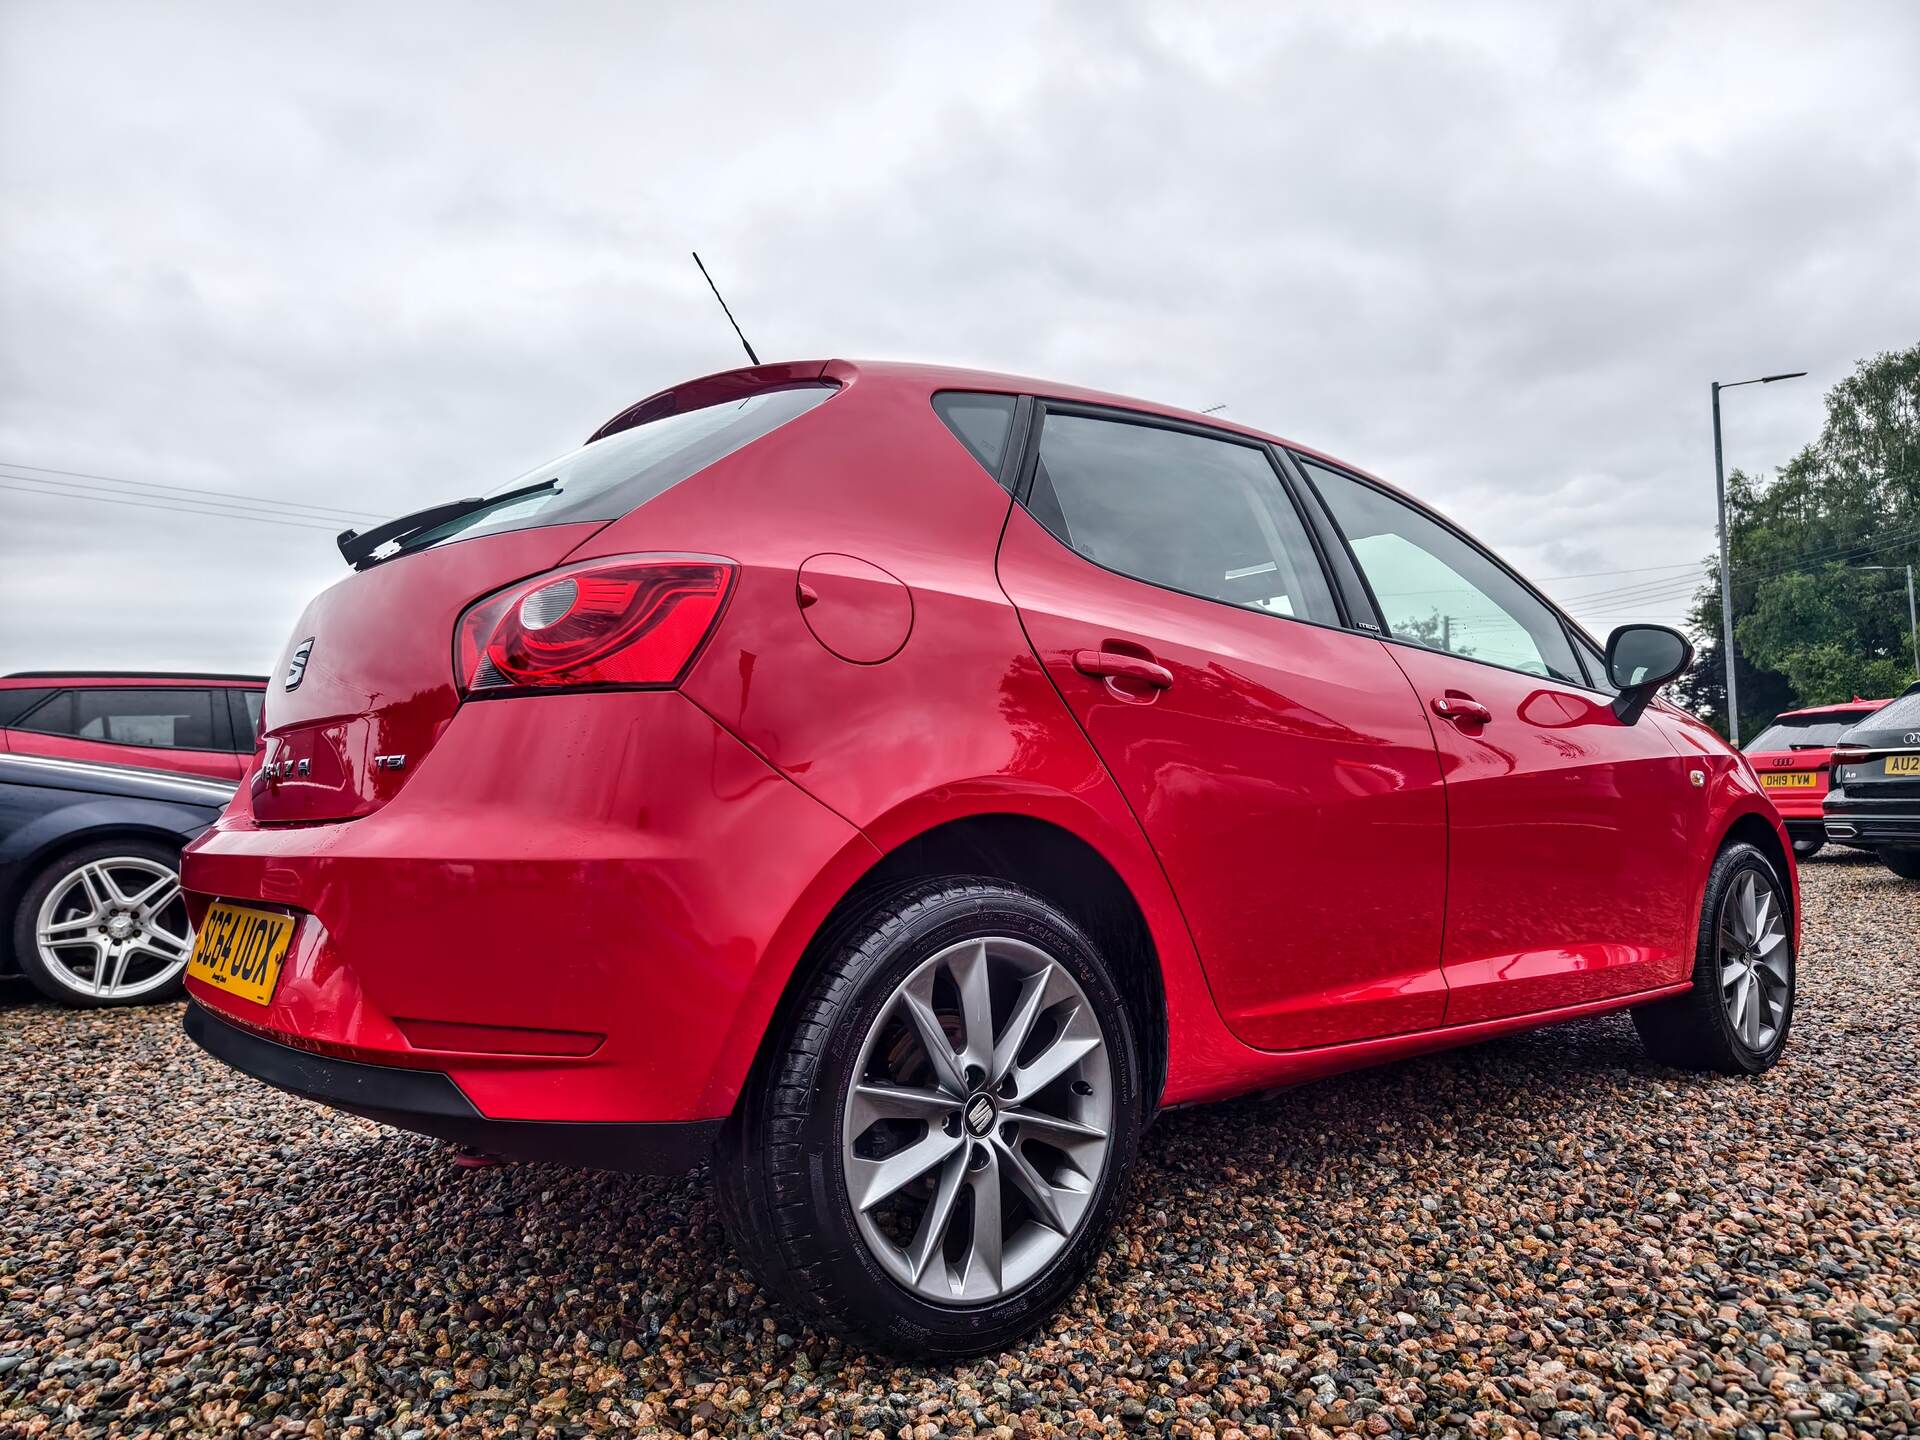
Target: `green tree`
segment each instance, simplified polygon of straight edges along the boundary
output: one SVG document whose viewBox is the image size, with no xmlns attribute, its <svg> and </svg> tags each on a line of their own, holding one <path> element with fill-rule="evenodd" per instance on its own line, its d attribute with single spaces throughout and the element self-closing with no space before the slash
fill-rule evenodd
<svg viewBox="0 0 1920 1440">
<path fill-rule="evenodd" d="M 1743 734 L 1751 735 L 1780 709 L 1895 693 L 1915 678 L 1903 574 L 1863 569 L 1861 565 L 1920 566 L 1920 345 L 1865 361 L 1828 393 L 1822 433 L 1768 481 L 1737 471 L 1729 478 L 1727 498 L 1736 649 Z M 1726 718 L 1720 596 L 1712 560 L 1688 618 L 1700 642 L 1700 661 L 1681 690 L 1681 699 L 1724 730 Z"/>
</svg>

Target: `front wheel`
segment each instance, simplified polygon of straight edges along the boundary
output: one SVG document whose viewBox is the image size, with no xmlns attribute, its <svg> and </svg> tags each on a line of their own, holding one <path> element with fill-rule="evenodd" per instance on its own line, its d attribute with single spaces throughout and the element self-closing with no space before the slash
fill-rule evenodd
<svg viewBox="0 0 1920 1440">
<path fill-rule="evenodd" d="M 1126 1007 L 1100 954 L 1074 922 L 1035 895 L 995 881 L 955 878 L 914 884 L 881 897 L 826 940 L 821 970 L 772 1043 L 721 1143 L 715 1169 L 723 1216 L 744 1258 L 770 1290 L 821 1325 L 889 1350 L 957 1358 L 1003 1347 L 1043 1322 L 1090 1271 L 1133 1159 L 1145 1112 L 1137 1047 Z"/>
<path fill-rule="evenodd" d="M 1879 852 L 1882 862 L 1895 874 L 1908 880 L 1920 880 L 1920 849 L 1884 849 Z"/>
<path fill-rule="evenodd" d="M 1633 1019 L 1647 1049 L 1654 1059 L 1680 1068 L 1755 1075 L 1775 1065 L 1784 1049 L 1794 1011 L 1796 971 L 1791 919 L 1782 880 L 1766 857 L 1752 845 L 1736 842 L 1720 852 L 1709 878 L 1698 929 L 1692 990 L 1633 1010 Z"/>
</svg>

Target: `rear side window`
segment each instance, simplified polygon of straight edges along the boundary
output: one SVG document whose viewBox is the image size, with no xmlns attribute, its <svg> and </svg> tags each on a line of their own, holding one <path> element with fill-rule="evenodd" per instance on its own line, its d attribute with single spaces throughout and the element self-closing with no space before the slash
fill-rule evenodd
<svg viewBox="0 0 1920 1440">
<path fill-rule="evenodd" d="M 741 399 L 665 416 L 600 439 L 522 474 L 486 493 L 499 495 L 551 480 L 552 488 L 473 513 L 409 538 L 399 549 L 403 553 L 458 539 L 565 523 L 615 520 L 712 464 L 821 404 L 835 392 L 831 385 L 808 385 L 753 393 Z"/>
<path fill-rule="evenodd" d="M 0 689 L 0 727 L 10 727 L 15 725 L 32 710 L 54 692 L 51 688 L 20 688 L 16 689 Z"/>
<path fill-rule="evenodd" d="M 1302 464 L 1348 540 L 1394 638 L 1451 654 L 1578 685 L 1587 683 L 1558 616 L 1482 551 L 1420 511 L 1364 483 L 1303 459 Z"/>
<path fill-rule="evenodd" d="M 1047 414 L 1043 426 L 1038 463 L 1028 504 L 1033 514 L 1066 544 L 1101 566 L 1163 587 L 1223 603 L 1330 624 L 1339 623 L 1329 586 L 1303 525 L 1266 453 L 1259 448 L 1151 426 L 1075 415 Z"/>
<path fill-rule="evenodd" d="M 1002 471 L 1015 411 L 1015 398 L 1005 395 L 957 391 L 937 393 L 933 399 L 934 409 L 946 425 L 988 473 L 998 479 Z"/>
<path fill-rule="evenodd" d="M 209 750 L 215 748 L 211 697 L 205 690 L 129 688 L 67 691 L 34 712 L 21 728 L 36 732 L 109 743 L 149 747 Z"/>
<path fill-rule="evenodd" d="M 234 726 L 233 749 L 241 753 L 251 753 L 255 748 L 260 732 L 263 712 L 264 692 L 252 690 L 230 692 L 231 698 L 238 702 L 233 713 Z"/>
</svg>

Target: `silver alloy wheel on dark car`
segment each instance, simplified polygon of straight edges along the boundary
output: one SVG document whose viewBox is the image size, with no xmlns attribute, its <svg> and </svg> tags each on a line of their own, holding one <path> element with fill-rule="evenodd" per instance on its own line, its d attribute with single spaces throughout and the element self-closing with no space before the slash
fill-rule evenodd
<svg viewBox="0 0 1920 1440">
<path fill-rule="evenodd" d="M 35 912 L 32 932 L 38 959 L 48 977 L 77 997 L 92 1001 L 127 1001 L 160 991 L 178 980 L 191 951 L 192 933 L 176 870 L 155 857 L 129 853 L 87 858 L 56 878 Z"/>
<path fill-rule="evenodd" d="M 1784 911 L 1774 887 L 1758 869 L 1741 872 L 1728 888 L 1722 903 L 1718 928 L 1718 954 L 1722 1000 L 1733 1032 L 1753 1052 L 1764 1052 L 1773 1044 L 1786 1013 L 1792 982 L 1787 928 Z"/>
<path fill-rule="evenodd" d="M 870 1252 L 896 1281 L 926 1300 L 949 1306 L 986 1305 L 1025 1286 L 1067 1246 L 1086 1216 L 1113 1143 L 1113 1075 L 1107 1045 L 1094 1007 L 1069 970 L 1032 944 L 1006 937 L 986 937 L 952 944 L 914 968 L 877 1012 L 862 1045 L 841 1120 L 842 1161 L 859 1234 Z"/>
</svg>

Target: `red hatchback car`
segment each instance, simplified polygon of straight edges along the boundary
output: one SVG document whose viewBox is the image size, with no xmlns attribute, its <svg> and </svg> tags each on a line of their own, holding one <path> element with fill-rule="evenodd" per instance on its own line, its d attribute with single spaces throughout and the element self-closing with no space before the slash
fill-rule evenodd
<svg viewBox="0 0 1920 1440">
<path fill-rule="evenodd" d="M 0 753 L 38 756 L 207 777 L 232 783 L 242 776 L 255 749 L 266 681 L 260 676 L 147 671 L 35 671 L 0 676 Z"/>
<path fill-rule="evenodd" d="M 1856 699 L 1850 702 L 1784 712 L 1742 748 L 1783 820 L 1797 858 L 1806 859 L 1819 851 L 1826 842 L 1823 803 L 1830 789 L 1832 749 L 1848 729 L 1885 706 L 1889 701 Z"/>
<path fill-rule="evenodd" d="M 1044 1319 L 1090 1266 L 1152 1113 L 1627 1006 L 1656 1058 L 1748 1074 L 1777 1060 L 1792 1022 L 1798 898 L 1786 835 L 1747 763 L 1701 724 L 1652 697 L 1690 658 L 1674 631 L 1623 626 L 1603 651 L 1503 563 L 1434 512 L 1352 467 L 1244 427 L 1079 389 L 953 369 L 830 361 L 761 366 L 675 386 L 620 413 L 578 450 L 484 498 L 441 505 L 341 542 L 358 571 L 311 603 L 268 690 L 264 747 L 229 811 L 189 852 L 185 875 L 200 939 L 189 973 L 189 1033 L 240 1071 L 338 1107 L 494 1153 L 645 1171 L 712 1163 L 723 1212 L 749 1265 L 795 1308 L 874 1343 L 947 1356 L 999 1347 Z"/>
</svg>

